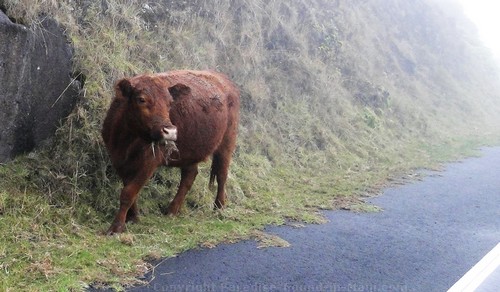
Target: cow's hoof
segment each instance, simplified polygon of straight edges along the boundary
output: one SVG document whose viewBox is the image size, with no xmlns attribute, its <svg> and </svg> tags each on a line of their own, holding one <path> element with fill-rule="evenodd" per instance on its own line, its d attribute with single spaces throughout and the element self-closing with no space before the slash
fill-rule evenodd
<svg viewBox="0 0 500 292">
<path fill-rule="evenodd" d="M 181 207 L 171 203 L 167 206 L 163 205 L 159 205 L 160 211 L 163 215 L 168 216 L 176 216 L 179 214 L 180 210 L 180 208 Z"/>
<path fill-rule="evenodd" d="M 220 201 L 221 200 L 215 200 L 214 205 L 214 210 L 220 210 L 224 209 L 225 203 Z"/>
<path fill-rule="evenodd" d="M 164 215 L 171 216 L 173 217 L 178 215 L 181 208 L 175 205 L 169 205 L 163 213 Z"/>
<path fill-rule="evenodd" d="M 128 222 L 137 223 L 140 221 L 139 218 L 139 213 L 137 209 L 130 208 L 127 213 L 125 222 L 128 223 Z"/>
<path fill-rule="evenodd" d="M 122 233 L 126 228 L 125 229 L 125 224 L 113 223 L 108 230 L 107 229 L 106 235 L 110 236 L 116 234 Z"/>
</svg>

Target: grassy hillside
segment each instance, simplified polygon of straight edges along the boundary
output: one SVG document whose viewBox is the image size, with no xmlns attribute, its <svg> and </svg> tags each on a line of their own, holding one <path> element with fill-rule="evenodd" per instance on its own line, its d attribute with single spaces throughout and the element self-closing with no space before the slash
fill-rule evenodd
<svg viewBox="0 0 500 292">
<path fill-rule="evenodd" d="M 0 289 L 56 290 L 82 287 L 89 283 L 132 283 L 135 276 L 150 268 L 147 260 L 168 256 L 199 245 L 209 246 L 250 236 L 265 224 L 283 223 L 286 219 L 321 222 L 317 209 L 332 209 L 344 204 L 358 202 L 358 197 L 382 185 L 388 177 L 420 167 L 433 167 L 440 161 L 456 157 L 480 145 L 497 142 L 500 104 L 500 78 L 488 51 L 482 47 L 474 30 L 458 9 L 443 9 L 426 0 L 371 0 L 359 5 L 351 1 L 304 0 L 282 1 L 234 1 L 106 0 L 102 1 L 2 0 L 0 5 L 11 18 L 36 30 L 39 17 L 50 16 L 61 22 L 75 48 L 74 76 L 84 83 L 81 100 L 74 112 L 61 126 L 52 144 L 0 167 L 0 257 Z M 229 206 L 223 212 L 212 213 L 213 194 L 208 190 L 208 165 L 203 165 L 180 218 L 168 218 L 160 216 L 159 207 L 172 200 L 179 177 L 177 170 L 162 170 L 141 193 L 140 200 L 143 222 L 129 226 L 129 233 L 110 238 L 99 235 L 107 228 L 118 205 L 118 194 L 121 186 L 110 165 L 100 137 L 100 129 L 105 112 L 112 98 L 112 85 L 118 78 L 146 72 L 158 72 L 181 68 L 200 69 L 212 68 L 227 73 L 242 90 L 242 113 L 238 146 L 232 166 L 228 192 Z"/>
</svg>

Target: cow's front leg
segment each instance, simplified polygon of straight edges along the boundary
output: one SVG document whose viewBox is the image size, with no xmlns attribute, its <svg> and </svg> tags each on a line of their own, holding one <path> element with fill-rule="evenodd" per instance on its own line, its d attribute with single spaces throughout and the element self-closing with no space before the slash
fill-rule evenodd
<svg viewBox="0 0 500 292">
<path fill-rule="evenodd" d="M 187 193 L 191 188 L 194 181 L 198 173 L 197 163 L 196 164 L 181 168 L 181 179 L 178 190 L 175 197 L 170 204 L 167 209 L 167 215 L 177 215 L 184 201 L 185 197 Z"/>
<path fill-rule="evenodd" d="M 133 205 L 137 208 L 136 202 L 138 194 L 140 190 L 144 185 L 148 179 L 139 179 L 127 183 L 122 190 L 120 196 L 120 207 L 117 213 L 113 222 L 110 227 L 107 231 L 107 235 L 111 235 L 116 233 L 120 233 L 124 231 L 126 227 L 125 224 L 127 218 L 127 214 Z M 136 212 L 136 210 L 132 209 L 132 212 Z M 137 216 L 137 213 L 134 214 Z"/>
<path fill-rule="evenodd" d="M 138 196 L 136 196 L 136 199 L 132 205 L 129 209 L 126 216 L 126 223 L 130 222 L 134 223 L 138 223 L 140 221 L 139 218 L 139 210 L 137 200 L 138 202 Z"/>
</svg>

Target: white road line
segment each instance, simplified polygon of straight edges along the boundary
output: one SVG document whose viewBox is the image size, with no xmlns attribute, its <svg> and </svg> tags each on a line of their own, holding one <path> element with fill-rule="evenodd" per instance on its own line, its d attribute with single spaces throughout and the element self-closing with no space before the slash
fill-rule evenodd
<svg viewBox="0 0 500 292">
<path fill-rule="evenodd" d="M 456 292 L 475 291 L 496 269 L 496 268 L 500 267 L 500 242 L 473 267 L 457 282 L 447 291 L 450 292 Z"/>
</svg>

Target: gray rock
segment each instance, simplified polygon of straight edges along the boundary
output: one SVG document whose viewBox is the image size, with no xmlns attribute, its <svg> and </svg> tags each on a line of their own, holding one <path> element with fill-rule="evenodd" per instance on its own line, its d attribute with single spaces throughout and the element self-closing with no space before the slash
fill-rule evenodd
<svg viewBox="0 0 500 292">
<path fill-rule="evenodd" d="M 79 95 L 80 83 L 71 79 L 72 65 L 72 49 L 63 31 L 54 20 L 46 18 L 33 28 L 29 30 L 24 26 L 13 23 L 4 13 L 0 12 L 0 162 L 4 162 L 19 154 L 28 152 L 48 141 L 54 134 L 62 119 L 72 111 Z"/>
</svg>

